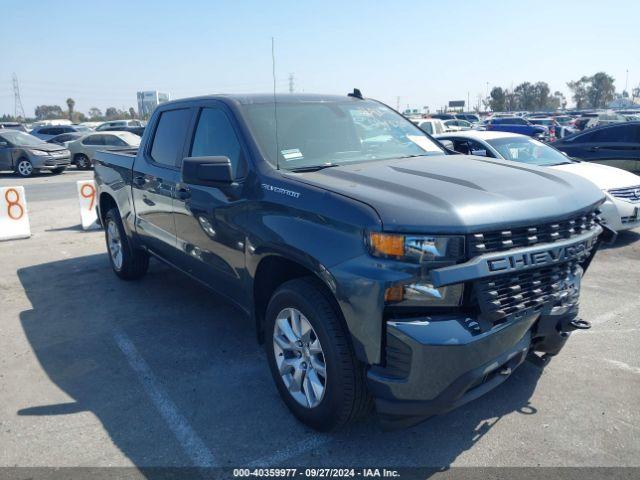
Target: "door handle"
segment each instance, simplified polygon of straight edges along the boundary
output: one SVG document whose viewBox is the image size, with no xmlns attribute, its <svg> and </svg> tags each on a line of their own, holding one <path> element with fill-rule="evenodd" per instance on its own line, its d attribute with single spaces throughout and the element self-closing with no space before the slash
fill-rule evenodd
<svg viewBox="0 0 640 480">
<path fill-rule="evenodd" d="M 589 148 L 589 151 L 594 152 L 596 152 L 601 148 L 597 146 L 593 146 Z"/>
<path fill-rule="evenodd" d="M 180 200 L 186 200 L 190 198 L 191 196 L 191 192 L 189 188 L 185 186 L 181 186 L 183 187 L 178 187 L 175 192 L 175 197 Z"/>
<path fill-rule="evenodd" d="M 136 186 L 140 187 L 144 186 L 147 182 L 146 178 L 143 176 L 134 176 L 132 180 L 132 183 Z"/>
</svg>

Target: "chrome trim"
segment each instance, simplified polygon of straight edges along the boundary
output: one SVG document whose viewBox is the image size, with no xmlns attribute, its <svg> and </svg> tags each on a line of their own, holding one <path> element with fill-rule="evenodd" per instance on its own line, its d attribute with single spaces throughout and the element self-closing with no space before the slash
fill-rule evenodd
<svg viewBox="0 0 640 480">
<path fill-rule="evenodd" d="M 456 283 L 493 276 L 552 265 L 587 256 L 603 229 L 599 225 L 594 229 L 569 239 L 549 243 L 480 255 L 467 262 L 459 264 L 430 271 L 433 287 L 439 287 Z"/>
</svg>

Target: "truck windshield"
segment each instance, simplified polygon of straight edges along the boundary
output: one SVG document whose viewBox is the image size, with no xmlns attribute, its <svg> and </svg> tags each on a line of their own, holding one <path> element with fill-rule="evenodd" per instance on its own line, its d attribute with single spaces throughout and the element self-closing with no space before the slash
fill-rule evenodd
<svg viewBox="0 0 640 480">
<path fill-rule="evenodd" d="M 443 155 L 443 150 L 422 131 L 406 119 L 387 107 L 374 101 L 345 99 L 345 101 L 291 102 L 278 102 L 276 111 L 273 103 L 244 105 L 243 109 L 251 129 L 264 156 L 271 164 L 276 165 L 276 158 L 281 169 L 294 170 L 376 160 L 428 155 Z M 277 143 L 275 114 L 277 110 Z"/>
<path fill-rule="evenodd" d="M 572 163 L 570 159 L 558 150 L 536 140 L 525 137 L 510 137 L 487 140 L 490 145 L 497 150 L 504 159 L 530 164 L 542 166 L 548 166 Z"/>
</svg>

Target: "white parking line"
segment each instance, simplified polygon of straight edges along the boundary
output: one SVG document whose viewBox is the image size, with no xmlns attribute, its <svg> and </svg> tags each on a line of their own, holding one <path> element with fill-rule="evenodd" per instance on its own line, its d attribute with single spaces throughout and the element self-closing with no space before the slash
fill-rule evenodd
<svg viewBox="0 0 640 480">
<path fill-rule="evenodd" d="M 204 467 L 215 467 L 216 463 L 212 454 L 188 422 L 178 411 L 177 407 L 157 381 L 148 365 L 139 353 L 127 335 L 120 331 L 116 331 L 113 335 L 118 346 L 125 356 L 128 362 L 137 375 L 146 392 L 151 400 L 187 455 L 191 458 L 195 466 Z"/>
<path fill-rule="evenodd" d="M 327 443 L 331 440 L 331 437 L 325 436 L 315 435 L 301 442 L 297 442 L 293 447 L 280 450 L 271 455 L 266 456 L 249 463 L 247 467 L 251 468 L 268 467 L 280 464 L 292 458 L 303 454 L 308 451 L 321 446 Z"/>
</svg>

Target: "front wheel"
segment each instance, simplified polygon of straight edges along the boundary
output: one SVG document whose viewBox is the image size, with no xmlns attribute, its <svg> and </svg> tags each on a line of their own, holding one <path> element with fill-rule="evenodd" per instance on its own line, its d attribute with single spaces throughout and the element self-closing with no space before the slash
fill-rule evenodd
<svg viewBox="0 0 640 480">
<path fill-rule="evenodd" d="M 317 430 L 328 431 L 343 427 L 364 414 L 370 409 L 371 402 L 366 387 L 364 368 L 355 357 L 347 334 L 326 289 L 314 278 L 303 278 L 289 281 L 278 288 L 270 300 L 266 314 L 266 350 L 272 375 L 283 401 L 299 420 Z"/>
<path fill-rule="evenodd" d="M 30 160 L 25 158 L 21 158 L 16 165 L 15 169 L 15 173 L 21 177 L 26 178 L 31 176 L 36 172 Z"/>
<path fill-rule="evenodd" d="M 109 260 L 113 270 L 117 276 L 125 280 L 133 280 L 141 277 L 147 272 L 149 261 L 148 254 L 144 251 L 132 247 L 129 242 L 118 210 L 115 207 L 107 212 L 105 216 L 105 236 Z"/>
</svg>

